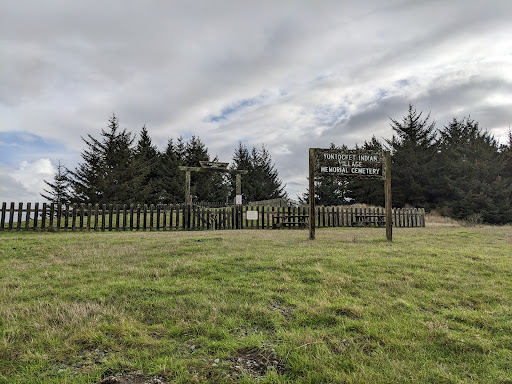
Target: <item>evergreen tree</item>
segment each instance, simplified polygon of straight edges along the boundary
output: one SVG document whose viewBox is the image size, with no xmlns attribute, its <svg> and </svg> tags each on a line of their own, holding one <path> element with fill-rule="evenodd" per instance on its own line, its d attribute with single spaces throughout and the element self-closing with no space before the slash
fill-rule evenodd
<svg viewBox="0 0 512 384">
<path fill-rule="evenodd" d="M 145 125 L 144 125 L 141 130 L 138 141 L 135 148 L 134 155 L 134 159 L 138 177 L 142 178 L 141 187 L 137 194 L 137 199 L 140 203 L 153 204 L 161 203 L 162 179 L 160 172 L 160 155 L 157 149 L 153 144 Z"/>
<path fill-rule="evenodd" d="M 253 191 L 255 186 L 251 176 L 254 172 L 250 153 L 246 146 L 239 142 L 232 159 L 232 163 L 229 169 L 238 170 L 247 170 L 249 174 L 241 175 L 241 183 L 242 197 L 244 202 L 253 201 L 254 196 Z M 231 187 L 230 190 L 230 200 L 233 201 L 236 193 L 236 176 L 232 174 L 229 177 Z"/>
<path fill-rule="evenodd" d="M 71 200 L 70 195 L 69 186 L 68 172 L 64 165 L 58 160 L 57 168 L 57 172 L 55 173 L 53 183 L 44 180 L 45 184 L 51 189 L 44 189 L 45 194 L 41 194 L 41 196 L 51 202 L 60 205 L 69 204 Z"/>
<path fill-rule="evenodd" d="M 279 178 L 277 170 L 272 162 L 271 155 L 263 144 L 260 149 L 253 148 L 251 156 L 252 167 L 255 187 L 252 201 L 256 201 L 281 198 L 286 198 L 285 186 Z"/>
<path fill-rule="evenodd" d="M 263 144 L 260 149 L 253 147 L 250 153 L 245 145 L 240 142 L 234 154 L 231 169 L 247 170 L 248 174 L 242 176 L 242 194 L 244 202 L 257 201 L 287 197 L 284 186 L 279 178 L 277 170 L 272 162 L 271 155 Z M 230 175 L 231 187 L 231 198 L 234 198 L 236 191 L 236 179 L 235 175 Z"/>
<path fill-rule="evenodd" d="M 481 221 L 489 223 L 503 223 L 512 221 L 512 208 L 511 204 L 512 186 L 511 180 L 507 177 L 507 171 L 497 141 L 487 132 L 483 132 L 479 127 L 478 123 L 469 118 L 459 119 L 454 118 L 451 123 L 440 132 L 439 146 L 440 150 L 437 159 L 440 171 L 438 177 L 439 182 L 442 187 L 438 188 L 437 202 L 450 216 L 460 219 Z"/>
<path fill-rule="evenodd" d="M 160 171 L 161 183 L 161 199 L 163 203 L 175 204 L 184 202 L 184 181 L 185 183 L 183 172 L 180 172 L 178 167 L 182 164 L 180 160 L 178 151 L 171 138 L 167 144 L 165 151 L 161 155 L 160 161 L 161 173 Z"/>
<path fill-rule="evenodd" d="M 101 147 L 98 142 L 89 135 L 89 140 L 82 138 L 88 148 L 82 152 L 81 156 L 84 162 L 78 164 L 74 171 L 67 169 L 69 181 L 71 189 L 71 199 L 73 203 L 84 203 L 99 204 L 103 199 L 103 193 L 101 181 L 104 176 L 105 172 Z"/>
<path fill-rule="evenodd" d="M 101 132 L 102 139 L 100 140 L 88 135 L 89 140 L 83 139 L 88 147 L 82 154 L 84 161 L 73 171 L 69 171 L 71 185 L 73 192 L 73 200 L 77 202 L 107 204 L 128 203 L 137 202 L 137 194 L 144 178 L 139 175 L 133 157 L 133 151 L 132 147 L 133 139 L 130 133 L 125 130 L 120 131 L 118 119 L 114 114 L 109 120 L 108 129 Z"/>
<path fill-rule="evenodd" d="M 429 123 L 430 114 L 423 120 L 421 111 L 419 114 L 410 103 L 408 114 L 400 121 L 391 118 L 391 126 L 394 132 L 391 140 L 385 140 L 391 149 L 392 159 L 392 195 L 393 205 L 398 206 L 410 205 L 416 207 L 430 207 L 434 199 L 431 190 L 431 182 L 436 176 L 437 172 L 434 166 L 434 158 L 437 152 L 435 122 Z"/>
</svg>

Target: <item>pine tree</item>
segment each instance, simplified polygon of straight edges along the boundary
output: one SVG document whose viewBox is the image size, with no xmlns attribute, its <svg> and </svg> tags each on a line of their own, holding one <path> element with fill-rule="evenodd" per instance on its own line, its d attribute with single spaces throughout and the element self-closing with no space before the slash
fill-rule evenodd
<svg viewBox="0 0 512 384">
<path fill-rule="evenodd" d="M 175 204 L 184 202 L 184 177 L 182 172 L 180 172 L 178 167 L 182 164 L 179 158 L 179 153 L 172 139 L 169 139 L 165 150 L 162 154 L 160 160 L 160 177 L 162 190 L 161 191 L 161 202 L 166 203 Z"/>
<path fill-rule="evenodd" d="M 84 203 L 99 204 L 103 199 L 103 191 L 101 185 L 105 172 L 101 147 L 98 141 L 93 138 L 89 134 L 89 140 L 82 138 L 88 149 L 84 150 L 81 155 L 84 161 L 77 166 L 74 171 L 68 170 L 68 176 L 71 189 L 71 199 L 73 203 Z"/>
<path fill-rule="evenodd" d="M 249 174 L 241 175 L 241 182 L 242 198 L 244 202 L 254 201 L 254 194 L 253 196 L 254 184 L 251 175 L 253 175 L 253 165 L 249 151 L 246 146 L 239 142 L 232 159 L 232 163 L 229 169 L 238 170 L 247 170 Z M 233 201 L 236 193 L 236 176 L 232 174 L 228 176 L 230 184 L 230 200 Z"/>
<path fill-rule="evenodd" d="M 109 120 L 108 129 L 101 132 L 102 139 L 100 140 L 88 135 L 88 140 L 82 139 L 89 148 L 82 153 L 83 163 L 79 164 L 75 171 L 69 171 L 70 182 L 73 192 L 72 200 L 77 202 L 107 204 L 128 203 L 137 203 L 137 195 L 143 180 L 143 175 L 139 175 L 133 157 L 133 151 L 132 147 L 133 139 L 130 133 L 125 129 L 120 132 L 118 118 L 113 114 Z"/>
<path fill-rule="evenodd" d="M 242 176 L 242 195 L 245 202 L 266 200 L 280 198 L 286 198 L 285 186 L 279 178 L 277 169 L 273 163 L 270 154 L 264 145 L 259 148 L 253 147 L 250 152 L 240 141 L 234 154 L 231 169 L 247 170 L 248 174 Z M 235 176 L 231 175 L 230 179 L 231 183 L 231 197 L 234 198 L 235 192 Z"/>
<path fill-rule="evenodd" d="M 70 198 L 68 172 L 64 165 L 58 160 L 57 168 L 57 172 L 55 173 L 53 183 L 44 180 L 45 184 L 51 188 L 49 189 L 44 189 L 45 194 L 41 194 L 42 197 L 53 203 L 60 205 L 69 204 L 71 200 Z"/>
<path fill-rule="evenodd" d="M 162 180 L 159 166 L 161 161 L 159 152 L 152 142 L 145 125 L 144 125 L 141 130 L 134 152 L 134 159 L 137 172 L 137 176 L 142 178 L 141 187 L 137 194 L 137 200 L 142 203 L 151 204 L 157 204 L 161 202 Z"/>
<path fill-rule="evenodd" d="M 423 120 L 421 111 L 419 114 L 410 103 L 408 114 L 400 121 L 391 118 L 391 126 L 394 132 L 391 140 L 385 140 L 391 149 L 392 159 L 392 193 L 393 205 L 398 206 L 411 205 L 415 207 L 427 207 L 432 205 L 434 198 L 431 193 L 431 182 L 436 176 L 434 158 L 437 152 L 435 122 L 429 123 L 430 114 Z"/>
<path fill-rule="evenodd" d="M 282 198 L 286 198 L 285 186 L 279 178 L 277 170 L 272 162 L 271 155 L 263 144 L 260 149 L 253 148 L 251 156 L 252 166 L 254 173 L 255 188 L 254 201 L 273 199 Z"/>
<path fill-rule="evenodd" d="M 437 156 L 440 171 L 438 177 L 439 184 L 437 196 L 437 202 L 451 216 L 456 218 L 498 224 L 512 221 L 512 203 L 510 198 L 512 194 L 512 181 L 507 176 L 507 171 L 497 142 L 489 133 L 480 129 L 479 124 L 470 118 L 458 119 L 454 118 L 451 123 L 440 132 L 439 146 L 440 150 Z"/>
</svg>

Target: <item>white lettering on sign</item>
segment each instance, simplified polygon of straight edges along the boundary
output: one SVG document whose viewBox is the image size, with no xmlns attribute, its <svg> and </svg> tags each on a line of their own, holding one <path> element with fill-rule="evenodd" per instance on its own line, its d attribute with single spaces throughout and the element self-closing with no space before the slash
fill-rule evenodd
<svg viewBox="0 0 512 384">
<path fill-rule="evenodd" d="M 344 176 L 348 177 L 353 176 L 367 178 L 383 178 L 385 169 L 384 166 L 384 157 L 382 152 L 366 150 L 347 150 L 325 149 L 317 149 L 316 155 L 316 169 L 317 175 L 324 174 L 328 174 Z"/>
<path fill-rule="evenodd" d="M 329 153 L 324 153 L 324 159 L 327 160 L 346 160 L 351 161 L 356 160 L 368 162 L 378 162 L 379 160 L 377 156 L 375 155 L 364 155 L 366 154 L 361 155 L 351 154 Z"/>
</svg>

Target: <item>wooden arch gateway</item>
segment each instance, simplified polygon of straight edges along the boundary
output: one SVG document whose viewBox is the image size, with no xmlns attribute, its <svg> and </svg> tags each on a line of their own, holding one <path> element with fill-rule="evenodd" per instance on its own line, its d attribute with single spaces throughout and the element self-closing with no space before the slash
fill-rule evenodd
<svg viewBox="0 0 512 384">
<path fill-rule="evenodd" d="M 185 171 L 185 200 L 186 204 L 190 206 L 192 205 L 191 187 L 191 172 L 220 172 L 234 174 L 236 175 L 236 190 L 235 205 L 242 205 L 241 178 L 241 174 L 247 174 L 249 170 L 231 170 L 227 168 L 229 163 L 220 162 L 204 161 L 200 161 L 201 167 L 180 166 L 179 170 Z"/>
</svg>

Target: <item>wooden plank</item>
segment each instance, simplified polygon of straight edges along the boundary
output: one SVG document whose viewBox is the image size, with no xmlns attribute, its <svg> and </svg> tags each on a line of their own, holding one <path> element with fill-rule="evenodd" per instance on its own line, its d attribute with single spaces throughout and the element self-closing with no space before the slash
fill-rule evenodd
<svg viewBox="0 0 512 384">
<path fill-rule="evenodd" d="M 165 232 L 167 229 L 167 223 L 168 211 L 169 205 L 165 204 L 166 205 L 162 205 L 162 216 L 163 214 L 162 221 L 162 228 Z"/>
<path fill-rule="evenodd" d="M 89 203 L 87 205 L 87 231 L 90 231 L 91 227 L 92 213 L 92 205 L 93 204 Z"/>
<path fill-rule="evenodd" d="M 64 217 L 64 229 L 69 229 L 69 204 L 64 204 L 63 219 Z"/>
<path fill-rule="evenodd" d="M 5 227 L 6 216 L 7 212 L 7 203 L 3 201 L 2 206 L 0 222 L 0 231 L 4 231 Z"/>
<path fill-rule="evenodd" d="M 94 231 L 98 231 L 99 227 L 99 206 L 100 205 L 96 204 L 94 206 Z"/>
<path fill-rule="evenodd" d="M 49 223 L 49 229 L 52 230 L 54 229 L 54 221 L 55 209 L 55 205 L 56 204 L 52 203 L 50 205 Z"/>
<path fill-rule="evenodd" d="M 156 206 L 156 230 L 158 231 L 160 230 L 160 226 L 161 210 L 161 206 L 162 205 L 158 204 Z"/>
<path fill-rule="evenodd" d="M 121 219 L 120 215 L 121 211 L 120 204 L 116 204 L 115 209 L 116 213 L 115 226 L 116 231 L 119 231 L 121 227 Z"/>
<path fill-rule="evenodd" d="M 136 208 L 135 209 L 135 227 L 136 231 L 138 231 L 140 230 L 140 226 L 141 210 L 140 204 L 137 204 Z"/>
<path fill-rule="evenodd" d="M 47 203 L 43 203 L 42 210 L 41 227 L 42 230 L 44 230 L 46 226 L 46 222 L 47 208 Z M 12 204 L 14 204 L 13 202 Z"/>
<path fill-rule="evenodd" d="M 79 229 L 82 230 L 84 229 L 84 225 L 85 211 L 85 205 L 86 204 L 82 203 L 80 205 L 80 219 L 79 223 L 80 223 Z"/>
<path fill-rule="evenodd" d="M 75 232 L 76 230 L 77 212 L 77 208 L 76 204 L 73 204 L 72 209 L 72 231 Z"/>
<path fill-rule="evenodd" d="M 106 225 L 106 213 L 107 211 L 106 206 L 107 208 L 106 204 L 102 204 L 101 217 L 101 231 L 105 231 Z"/>
<path fill-rule="evenodd" d="M 111 231 L 112 231 L 113 227 L 113 216 L 114 208 L 112 204 L 109 204 L 108 206 L 108 210 L 109 214 L 108 215 L 109 219 L 109 223 L 108 230 Z"/>
<path fill-rule="evenodd" d="M 23 208 L 23 203 L 19 203 L 18 205 L 17 216 L 17 222 L 16 229 L 17 231 L 21 230 L 22 226 Z"/>
<path fill-rule="evenodd" d="M 62 209 L 62 204 L 57 204 L 57 212 L 56 216 L 57 226 L 57 230 L 60 230 L 61 228 Z"/>
<path fill-rule="evenodd" d="M 127 222 L 128 228 L 131 232 L 134 228 L 134 204 L 130 204 L 129 207 L 129 222 Z"/>
<path fill-rule="evenodd" d="M 31 204 L 32 203 L 28 202 L 26 207 L 25 224 L 25 230 L 29 230 L 31 217 Z"/>
<path fill-rule="evenodd" d="M 39 203 L 35 203 L 34 210 L 33 228 L 34 232 L 37 228 L 38 223 L 39 207 Z M 2 226 L 3 228 L 3 225 Z"/>
</svg>

